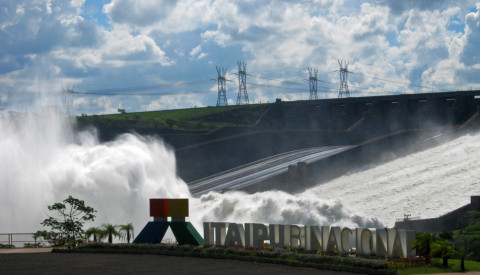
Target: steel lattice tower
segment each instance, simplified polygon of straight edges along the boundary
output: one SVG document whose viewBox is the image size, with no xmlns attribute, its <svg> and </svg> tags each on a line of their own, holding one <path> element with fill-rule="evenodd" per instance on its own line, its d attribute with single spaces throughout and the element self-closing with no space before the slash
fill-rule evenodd
<svg viewBox="0 0 480 275">
<path fill-rule="evenodd" d="M 220 67 L 216 66 L 217 73 L 218 87 L 218 92 L 217 105 L 215 106 L 228 106 L 226 95 L 226 79 L 225 77 L 227 69 L 225 68 Z"/>
<path fill-rule="evenodd" d="M 242 103 L 242 99 L 245 104 L 249 104 L 249 100 L 246 87 L 246 64 L 243 62 L 237 62 L 238 66 L 238 74 L 239 86 L 237 98 L 236 105 L 241 105 Z"/>
<path fill-rule="evenodd" d="M 350 97 L 350 95 L 348 85 L 348 72 L 349 74 L 348 68 L 349 62 L 338 60 L 337 60 L 340 66 L 339 74 L 340 78 L 340 86 L 338 96 L 340 98 L 346 97 L 346 98 Z"/>
<path fill-rule="evenodd" d="M 310 95 L 309 99 L 312 100 L 316 100 L 318 99 L 317 92 L 317 85 L 318 81 L 317 77 L 318 73 L 318 69 L 308 68 L 309 72 L 309 79 Z"/>
<path fill-rule="evenodd" d="M 64 112 L 64 114 L 68 117 L 74 116 L 74 93 L 73 89 L 68 88 L 62 90 L 62 100 Z"/>
</svg>

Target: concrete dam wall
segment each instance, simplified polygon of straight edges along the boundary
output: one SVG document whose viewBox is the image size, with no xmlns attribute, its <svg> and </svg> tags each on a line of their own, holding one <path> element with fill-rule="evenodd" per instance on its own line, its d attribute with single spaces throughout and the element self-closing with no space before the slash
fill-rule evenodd
<svg viewBox="0 0 480 275">
<path fill-rule="evenodd" d="M 409 147 L 418 139 L 449 131 L 456 131 L 470 120 L 474 120 L 477 108 L 476 92 L 470 92 L 421 94 L 322 100 L 286 102 L 278 101 L 272 104 L 269 110 L 255 127 L 233 128 L 224 128 L 208 135 L 197 136 L 199 142 L 183 146 L 175 146 L 179 175 L 187 182 L 192 181 L 270 156 L 304 148 L 323 146 L 346 145 L 356 145 L 382 136 L 399 134 L 402 136 L 389 138 L 376 144 L 393 143 L 393 146 L 364 146 L 356 150 L 374 153 L 384 149 Z M 354 161 L 359 155 L 354 154 L 346 159 L 350 162 Z M 468 127 L 473 127 L 477 123 L 469 123 Z M 169 135 L 164 135 L 165 140 L 170 140 Z"/>
<path fill-rule="evenodd" d="M 371 154 L 371 159 L 377 158 L 379 151 L 394 148 L 409 148 L 418 141 L 438 134 L 477 127 L 479 123 L 476 115 L 478 100 L 474 97 L 480 95 L 480 91 L 454 92 L 398 95 L 284 102 L 279 100 L 274 103 L 262 104 L 263 112 L 254 119 L 255 123 L 245 126 L 234 126 L 202 131 L 189 131 L 170 128 L 144 127 L 136 128 L 130 124 L 118 124 L 100 123 L 96 124 L 101 141 L 110 141 L 121 133 L 134 131 L 143 135 L 158 135 L 175 150 L 177 162 L 178 175 L 188 183 L 211 175 L 271 156 L 291 151 L 313 147 L 355 145 L 359 148 L 306 168 L 309 174 L 326 169 L 341 172 L 352 163 Z M 239 121 L 239 115 L 252 116 L 245 111 L 242 113 L 237 110 L 219 114 L 224 118 L 231 116 L 233 121 Z M 296 178 L 301 174 L 293 171 L 303 171 L 301 166 L 295 165 L 290 168 L 291 177 Z M 395 153 L 402 153 L 403 149 Z"/>
</svg>

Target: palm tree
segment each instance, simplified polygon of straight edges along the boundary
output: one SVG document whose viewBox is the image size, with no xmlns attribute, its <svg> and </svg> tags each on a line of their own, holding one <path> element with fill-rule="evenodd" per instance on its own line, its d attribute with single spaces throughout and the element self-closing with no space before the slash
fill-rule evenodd
<svg viewBox="0 0 480 275">
<path fill-rule="evenodd" d="M 425 257 L 426 263 L 426 264 L 430 264 L 431 244 L 435 241 L 435 237 L 432 234 L 428 233 L 417 233 L 415 239 L 411 244 L 412 249 L 416 249 L 418 255 Z"/>
<path fill-rule="evenodd" d="M 133 240 L 134 236 L 134 229 L 132 223 L 129 223 L 125 225 L 119 225 L 119 232 L 121 235 L 122 239 L 127 240 L 127 243 L 131 243 L 130 242 L 131 237 Z"/>
<path fill-rule="evenodd" d="M 120 237 L 120 235 L 118 231 L 117 230 L 117 226 L 110 224 L 103 224 L 102 227 L 102 233 L 100 237 L 100 238 L 104 238 L 108 236 L 108 242 L 111 244 L 113 241 L 113 236 L 118 237 Z"/>
<path fill-rule="evenodd" d="M 441 257 L 443 260 L 443 265 L 444 267 L 448 267 L 448 258 L 452 256 L 455 252 L 451 244 L 443 240 L 435 240 L 431 245 L 431 251 L 433 256 L 437 257 Z"/>
<path fill-rule="evenodd" d="M 86 237 L 86 239 L 89 239 L 92 235 L 93 237 L 93 241 L 96 242 L 97 242 L 97 237 L 98 235 L 99 239 L 102 234 L 102 230 L 100 228 L 96 227 L 91 227 L 87 229 L 85 233 Z"/>
</svg>

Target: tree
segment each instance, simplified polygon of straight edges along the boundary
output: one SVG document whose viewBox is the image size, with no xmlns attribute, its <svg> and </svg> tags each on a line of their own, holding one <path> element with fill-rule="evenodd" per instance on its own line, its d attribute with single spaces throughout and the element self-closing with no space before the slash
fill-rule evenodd
<svg viewBox="0 0 480 275">
<path fill-rule="evenodd" d="M 127 243 L 130 243 L 131 237 L 133 240 L 134 236 L 134 229 L 132 223 L 129 223 L 125 225 L 119 225 L 119 232 L 121 235 L 122 239 L 127 240 Z"/>
<path fill-rule="evenodd" d="M 113 241 L 113 236 L 118 237 L 120 237 L 120 233 L 117 230 L 117 226 L 110 224 L 103 224 L 102 227 L 102 233 L 100 237 L 100 238 L 104 239 L 102 238 L 108 237 L 108 243 L 110 243 L 110 245 Z"/>
<path fill-rule="evenodd" d="M 92 235 L 93 237 L 93 241 L 96 242 L 97 242 L 97 236 L 100 237 L 102 233 L 102 230 L 100 228 L 96 227 L 90 227 L 85 233 L 86 239 L 89 239 Z"/>
<path fill-rule="evenodd" d="M 448 241 L 441 240 L 437 240 L 432 243 L 431 244 L 431 252 L 432 256 L 437 257 L 441 257 L 443 260 L 443 265 L 444 267 L 448 267 L 448 258 L 455 254 L 455 252 L 452 245 L 447 242 Z"/>
<path fill-rule="evenodd" d="M 446 230 L 442 231 L 439 235 L 439 238 L 446 241 L 453 241 L 453 232 L 451 231 L 447 231 Z"/>
<path fill-rule="evenodd" d="M 431 245 L 435 239 L 435 238 L 432 234 L 428 233 L 419 233 L 417 234 L 416 235 L 415 240 L 411 243 L 412 249 L 416 249 L 418 255 L 425 257 L 426 264 L 430 264 Z"/>
<path fill-rule="evenodd" d="M 53 233 L 61 235 L 63 244 L 71 245 L 75 246 L 83 234 L 83 224 L 87 221 L 94 221 L 96 211 L 92 207 L 86 206 L 84 201 L 70 196 L 62 202 L 47 206 L 49 211 L 54 211 L 55 216 L 50 216 L 41 223 L 43 226 L 47 226 L 51 228 Z"/>
</svg>

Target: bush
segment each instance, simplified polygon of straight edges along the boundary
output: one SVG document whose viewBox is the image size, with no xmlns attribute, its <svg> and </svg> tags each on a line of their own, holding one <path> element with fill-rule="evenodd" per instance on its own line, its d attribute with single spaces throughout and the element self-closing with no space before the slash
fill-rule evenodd
<svg viewBox="0 0 480 275">
<path fill-rule="evenodd" d="M 372 269 L 383 269 L 387 267 L 386 263 L 384 261 L 378 260 L 374 260 L 359 258 L 345 257 L 342 259 L 342 263 L 346 265 L 353 266 L 362 267 Z"/>
<path fill-rule="evenodd" d="M 207 248 L 205 252 L 209 254 L 224 254 L 224 251 L 225 249 L 221 247 L 211 247 Z"/>
</svg>

